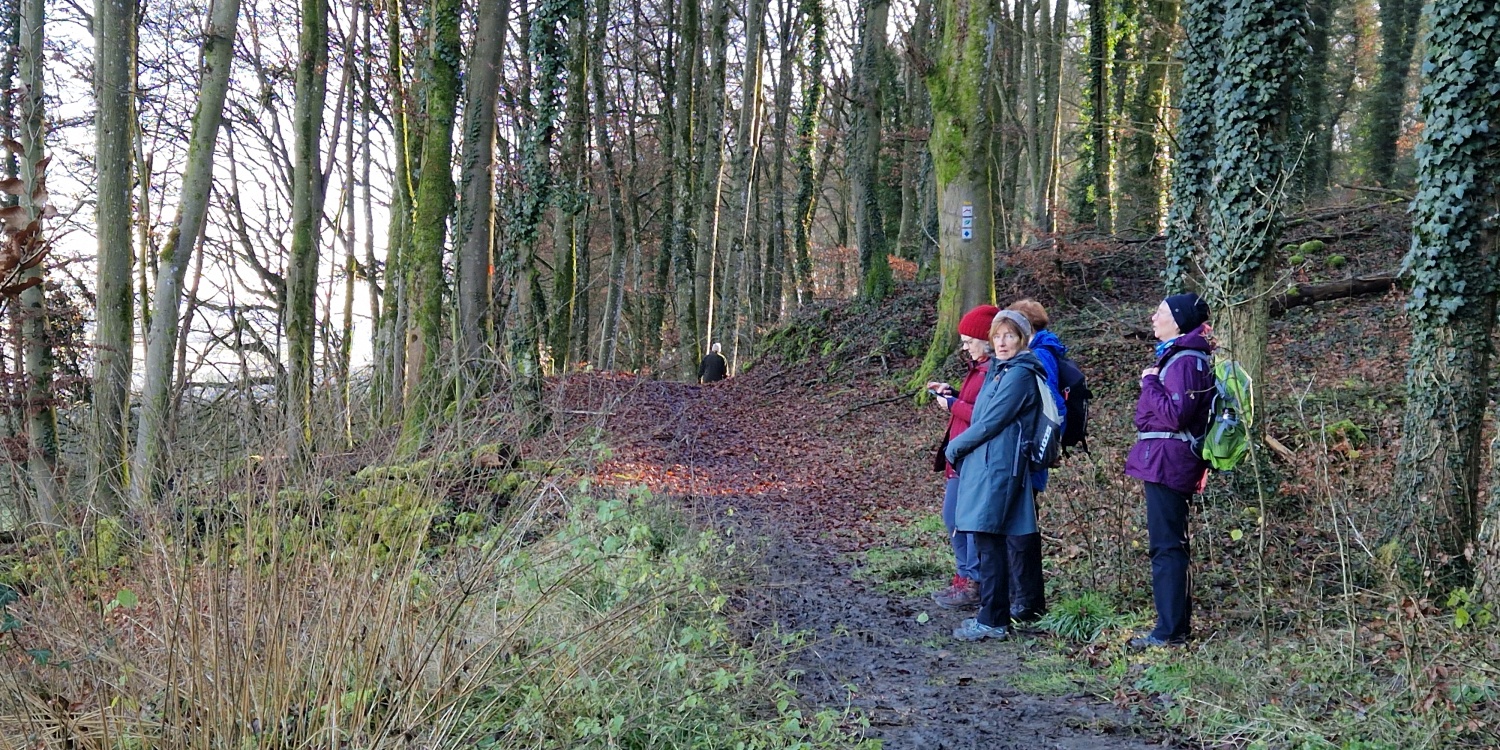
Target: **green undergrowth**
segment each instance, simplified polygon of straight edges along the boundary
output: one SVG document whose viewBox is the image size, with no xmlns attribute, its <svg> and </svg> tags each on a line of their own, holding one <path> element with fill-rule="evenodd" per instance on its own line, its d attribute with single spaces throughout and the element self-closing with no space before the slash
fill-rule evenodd
<svg viewBox="0 0 1500 750">
<path fill-rule="evenodd" d="M 738 627 L 750 561 L 734 539 L 695 526 L 674 506 L 643 491 L 600 490 L 552 465 L 501 462 L 466 451 L 415 463 L 369 467 L 311 484 L 315 490 L 245 486 L 198 514 L 183 514 L 169 536 L 132 536 L 112 522 L 33 538 L 9 564 L 0 595 L 0 748 L 304 747 L 331 741 L 349 747 L 657 748 L 815 748 L 879 747 L 860 738 L 865 720 L 852 710 L 807 708 L 799 701 L 784 656 L 802 646 L 802 634 Z M 496 481 L 506 498 L 481 510 L 455 510 L 454 485 L 488 489 Z M 87 703 L 58 707 L 48 695 L 92 694 Z"/>
</svg>

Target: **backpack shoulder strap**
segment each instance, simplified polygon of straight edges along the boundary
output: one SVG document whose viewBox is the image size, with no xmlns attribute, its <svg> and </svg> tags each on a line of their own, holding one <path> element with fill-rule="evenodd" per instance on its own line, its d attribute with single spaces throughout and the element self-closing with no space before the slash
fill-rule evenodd
<svg viewBox="0 0 1500 750">
<path fill-rule="evenodd" d="M 1193 349 L 1180 349 L 1169 357 L 1159 368 L 1163 375 L 1172 364 L 1185 357 L 1197 359 L 1202 363 L 1206 363 L 1210 372 L 1213 371 L 1212 357 L 1209 353 Z M 1202 368 L 1202 364 L 1200 364 L 1200 371 Z"/>
</svg>

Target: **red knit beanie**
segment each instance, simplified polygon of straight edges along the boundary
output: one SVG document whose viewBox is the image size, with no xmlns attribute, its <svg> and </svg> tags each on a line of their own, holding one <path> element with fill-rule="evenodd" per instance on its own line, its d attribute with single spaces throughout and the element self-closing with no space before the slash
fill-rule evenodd
<svg viewBox="0 0 1500 750">
<path fill-rule="evenodd" d="M 962 317 L 958 327 L 959 334 L 981 340 L 988 340 L 989 332 L 994 318 L 999 311 L 998 307 L 991 305 L 980 305 L 972 309 Z"/>
</svg>

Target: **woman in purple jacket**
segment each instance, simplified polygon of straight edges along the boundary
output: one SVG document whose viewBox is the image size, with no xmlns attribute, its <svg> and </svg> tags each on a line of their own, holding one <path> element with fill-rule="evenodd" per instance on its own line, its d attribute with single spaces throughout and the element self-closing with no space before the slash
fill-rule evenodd
<svg viewBox="0 0 1500 750">
<path fill-rule="evenodd" d="M 1147 510 L 1153 593 L 1158 622 L 1153 630 L 1130 640 L 1133 649 L 1184 644 L 1191 633 L 1190 621 L 1192 608 L 1189 572 L 1188 514 L 1191 497 L 1202 489 L 1208 466 L 1197 450 L 1210 418 L 1210 404 L 1215 385 L 1210 343 L 1205 337 L 1209 308 L 1195 293 L 1168 296 L 1150 318 L 1156 338 L 1155 365 L 1142 371 L 1140 395 L 1136 412 L 1137 441 L 1127 457 L 1126 474 L 1144 481 Z"/>
</svg>

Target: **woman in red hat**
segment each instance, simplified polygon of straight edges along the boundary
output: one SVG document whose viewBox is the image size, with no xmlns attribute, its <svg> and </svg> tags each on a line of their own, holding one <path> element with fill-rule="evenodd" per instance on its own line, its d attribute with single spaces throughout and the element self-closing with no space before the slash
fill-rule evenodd
<svg viewBox="0 0 1500 750">
<path fill-rule="evenodd" d="M 980 305 L 972 309 L 963 316 L 958 326 L 962 347 L 970 359 L 969 370 L 957 391 L 948 382 L 927 382 L 927 389 L 937 394 L 936 405 L 950 416 L 943 444 L 934 458 L 934 471 L 944 471 L 946 480 L 942 517 L 954 551 L 956 571 L 950 586 L 932 595 L 937 604 L 945 608 L 958 609 L 976 606 L 979 601 L 978 560 L 971 533 L 957 531 L 955 527 L 955 511 L 957 476 L 953 466 L 943 457 L 947 442 L 969 428 L 975 401 L 983 384 L 993 353 L 988 331 L 1000 308 L 992 305 Z"/>
</svg>

